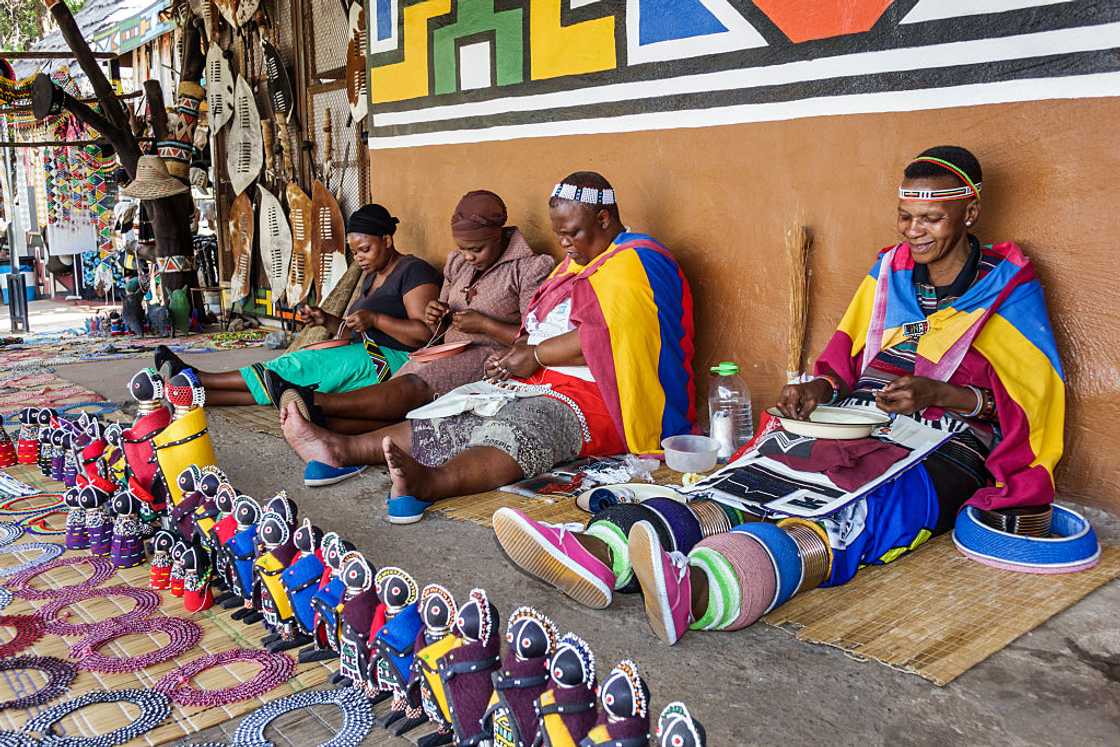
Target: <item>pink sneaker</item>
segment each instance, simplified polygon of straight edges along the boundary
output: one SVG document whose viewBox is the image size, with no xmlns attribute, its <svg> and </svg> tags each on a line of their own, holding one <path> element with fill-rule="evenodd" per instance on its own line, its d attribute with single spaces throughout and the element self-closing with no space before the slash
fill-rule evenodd
<svg viewBox="0 0 1120 747">
<path fill-rule="evenodd" d="M 662 640 L 672 645 L 683 636 L 692 621 L 691 606 L 691 586 L 687 557 L 680 552 L 665 552 L 652 525 L 645 521 L 640 521 L 633 525 L 628 535 L 629 555 L 634 572 L 641 586 L 647 616 L 654 633 Z"/>
<path fill-rule="evenodd" d="M 497 510 L 491 519 L 498 543 L 509 559 L 522 571 L 553 586 L 580 603 L 595 609 L 605 608 L 611 604 L 615 578 L 612 569 L 583 546 L 578 538 L 579 524 L 563 525 L 548 524 L 531 519 L 521 511 L 507 507 Z"/>
</svg>

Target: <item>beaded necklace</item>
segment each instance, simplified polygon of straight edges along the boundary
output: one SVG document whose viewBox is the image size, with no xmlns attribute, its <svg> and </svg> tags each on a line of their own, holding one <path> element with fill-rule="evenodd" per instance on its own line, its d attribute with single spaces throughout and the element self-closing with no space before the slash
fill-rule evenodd
<svg viewBox="0 0 1120 747">
<path fill-rule="evenodd" d="M 109 559 L 93 556 L 74 556 L 65 558 L 59 558 L 28 568 L 13 576 L 8 585 L 13 594 L 22 598 L 37 600 L 54 599 L 70 592 L 90 589 L 98 586 L 112 575 L 114 569 Z M 76 584 L 50 589 L 35 589 L 29 583 L 41 574 L 58 568 L 83 564 L 88 563 L 94 572 L 85 580 Z"/>
<path fill-rule="evenodd" d="M 94 635 L 108 629 L 113 629 L 129 621 L 145 618 L 159 607 L 162 599 L 159 594 L 150 590 L 121 585 L 112 587 L 69 590 L 38 610 L 37 614 L 44 623 L 46 631 L 52 634 L 65 636 L 80 635 Z M 126 613 L 119 614 L 109 619 L 87 623 L 72 623 L 59 618 L 59 612 L 70 604 L 92 598 L 107 596 L 123 596 L 135 600 L 135 607 Z"/>
<path fill-rule="evenodd" d="M 173 659 L 195 647 L 202 638 L 202 630 L 197 623 L 183 618 L 158 616 L 147 618 L 132 618 L 111 627 L 102 628 L 70 647 L 70 657 L 78 660 L 81 668 L 90 671 L 113 673 L 132 672 Z M 102 654 L 97 650 L 117 638 L 130 634 L 160 632 L 167 634 L 170 640 L 167 644 L 141 654 L 123 657 L 113 657 Z"/>
<path fill-rule="evenodd" d="M 23 710 L 42 705 L 58 697 L 66 691 L 77 675 L 77 670 L 73 663 L 52 657 L 34 656 L 23 656 L 0 660 L 0 672 L 35 670 L 47 673 L 47 683 L 32 694 L 0 702 L 0 711 L 11 709 Z"/>
<path fill-rule="evenodd" d="M 0 555 L 28 552 L 34 550 L 39 550 L 39 555 L 33 559 L 25 561 L 17 565 L 0 569 L 0 578 L 10 577 L 41 565 L 48 563 L 62 555 L 64 551 L 63 545 L 54 543 L 25 543 L 18 545 L 12 545 L 0 547 Z"/>
<path fill-rule="evenodd" d="M 53 747 L 111 747 L 124 744 L 150 731 L 163 722 L 172 713 L 167 695 L 152 690 L 140 689 L 125 689 L 110 691 L 93 691 L 50 708 L 27 722 L 23 729 L 24 733 L 43 733 L 41 743 Z M 88 706 L 100 703 L 113 703 L 126 702 L 139 706 L 141 713 L 134 721 L 110 733 L 93 737 L 71 736 L 60 736 L 53 731 L 54 727 L 68 715 Z"/>
<path fill-rule="evenodd" d="M 244 718 L 237 727 L 230 741 L 230 747 L 256 747 L 270 742 L 265 736 L 265 729 L 280 716 L 312 706 L 334 704 L 342 714 L 342 725 L 333 737 L 324 743 L 322 747 L 358 747 L 371 731 L 375 721 L 375 715 L 370 701 L 356 688 L 305 691 L 269 702 Z"/>
<path fill-rule="evenodd" d="M 286 654 L 247 649 L 231 649 L 222 652 L 201 657 L 169 672 L 155 684 L 154 689 L 169 696 L 176 704 L 184 706 L 220 706 L 260 696 L 290 679 L 294 672 L 294 661 Z M 204 690 L 191 685 L 191 679 L 207 669 L 228 664 L 237 661 L 255 661 L 262 666 L 256 676 L 235 686 L 214 690 Z"/>
</svg>

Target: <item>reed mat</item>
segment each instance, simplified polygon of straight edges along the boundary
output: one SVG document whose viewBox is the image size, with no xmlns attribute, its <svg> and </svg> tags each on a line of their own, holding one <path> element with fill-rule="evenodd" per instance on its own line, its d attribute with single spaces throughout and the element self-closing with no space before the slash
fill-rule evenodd
<svg viewBox="0 0 1120 747">
<path fill-rule="evenodd" d="M 767 623 L 793 633 L 799 640 L 833 646 L 855 656 L 868 658 L 943 686 L 1094 591 L 1120 575 L 1120 546 L 1104 546 L 1098 566 L 1085 572 L 1061 575 L 1040 575 L 1017 573 L 988 567 L 962 556 L 947 534 L 926 543 L 911 556 L 887 565 L 864 568 L 850 583 L 840 587 L 813 590 L 795 598 L 762 619 Z"/>
<path fill-rule="evenodd" d="M 263 624 L 247 626 L 231 618 L 232 611 L 218 607 L 191 615 L 184 611 L 181 600 L 164 591 L 162 604 L 152 615 L 188 618 L 198 623 L 204 633 L 198 646 L 176 658 L 132 673 L 101 673 L 81 671 L 68 692 L 47 705 L 25 710 L 0 710 L 0 730 L 17 730 L 36 714 L 52 705 L 97 689 L 151 688 L 166 672 L 208 653 L 215 653 L 233 648 L 257 649 L 265 631 Z M 297 665 L 294 677 L 263 696 L 219 707 L 183 707 L 172 704 L 172 714 L 160 726 L 132 743 L 154 745 L 176 742 L 197 732 L 253 711 L 267 701 L 324 684 L 337 666 L 332 662 Z M 71 736 L 94 736 L 112 731 L 135 718 L 140 709 L 128 704 L 99 704 L 79 711 L 62 720 L 59 731 Z M 105 594 L 69 605 L 67 619 L 74 623 L 98 621 L 129 612 L 132 600 Z M 256 675 L 257 664 L 240 662 L 205 671 L 193 680 L 196 686 L 209 689 L 231 687 Z M 114 656 L 138 655 L 167 644 L 167 637 L 161 633 L 126 635 L 100 648 L 102 654 Z M 32 694 L 45 683 L 45 677 L 37 671 L 11 672 L 0 675 L 0 700 Z M 52 588 L 79 583 L 92 572 L 87 564 L 56 568 L 41 575 L 32 583 L 38 588 Z M 69 644 L 77 643 L 79 637 L 46 634 L 36 644 L 16 655 L 38 655 L 69 659 Z M 131 569 L 122 569 L 103 583 L 99 590 L 122 584 L 147 589 L 149 572 L 147 564 Z M 27 600 L 16 598 L 2 611 L 5 615 L 30 614 L 50 600 Z M 17 553 L 0 556 L 0 567 L 9 567 L 34 555 Z M 86 555 L 85 551 L 66 552 L 64 557 Z M 43 538 L 24 537 L 16 545 Z"/>
</svg>

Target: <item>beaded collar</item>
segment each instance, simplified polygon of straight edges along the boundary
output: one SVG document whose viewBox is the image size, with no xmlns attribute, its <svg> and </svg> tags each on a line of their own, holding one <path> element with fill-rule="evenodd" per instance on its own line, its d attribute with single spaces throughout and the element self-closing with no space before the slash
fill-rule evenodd
<svg viewBox="0 0 1120 747">
<path fill-rule="evenodd" d="M 167 695 L 178 705 L 211 707 L 224 705 L 257 697 L 288 681 L 294 673 L 295 663 L 287 654 L 249 649 L 230 649 L 222 652 L 201 657 L 169 672 L 155 684 L 154 689 Z M 236 661 L 251 661 L 259 663 L 262 668 L 254 677 L 231 687 L 214 690 L 203 690 L 192 685 L 190 680 L 206 669 L 225 665 Z"/>
<path fill-rule="evenodd" d="M 24 543 L 19 545 L 12 545 L 0 547 L 0 555 L 13 554 L 17 552 L 22 553 L 36 550 L 40 552 L 38 556 L 14 566 L 0 569 L 0 578 L 14 576 L 27 570 L 50 562 L 62 555 L 65 546 L 55 543 Z"/>
<path fill-rule="evenodd" d="M 110 577 L 114 571 L 114 567 L 108 558 L 90 555 L 57 558 L 48 562 L 28 568 L 13 576 L 8 583 L 11 592 L 20 598 L 38 600 L 55 599 L 68 593 L 90 589 L 98 586 Z M 31 581 L 40 575 L 56 568 L 79 565 L 87 562 L 93 571 L 87 579 L 76 584 L 50 589 L 37 589 L 30 586 Z"/>
<path fill-rule="evenodd" d="M 60 595 L 36 612 L 44 623 L 46 631 L 52 634 L 65 636 L 76 635 L 93 635 L 107 629 L 111 629 L 132 620 L 145 618 L 159 606 L 162 600 L 161 596 L 153 590 L 121 585 L 111 587 L 79 589 L 71 589 Z M 60 618 L 59 613 L 72 603 L 103 596 L 121 596 L 131 598 L 135 603 L 133 609 L 105 620 L 86 623 L 74 623 Z"/>
<path fill-rule="evenodd" d="M 134 617 L 109 627 L 99 629 L 70 647 L 70 658 L 77 659 L 81 668 L 89 671 L 112 673 L 134 672 L 172 659 L 185 653 L 196 646 L 202 637 L 202 630 L 198 624 L 190 620 L 176 617 L 155 616 L 144 618 Z M 169 642 L 162 646 L 138 655 L 122 657 L 106 656 L 97 650 L 117 638 L 136 633 L 147 633 L 162 632 L 168 636 Z"/>
<path fill-rule="evenodd" d="M 256 747 L 271 743 L 264 733 L 270 724 L 283 715 L 318 705 L 335 705 L 341 713 L 342 719 L 341 727 L 326 743 L 333 747 L 359 747 L 372 730 L 375 720 L 375 714 L 370 700 L 356 686 L 339 689 L 326 689 L 305 691 L 271 701 L 248 715 L 238 724 L 229 743 L 229 747 Z"/>
<path fill-rule="evenodd" d="M 47 674 L 47 683 L 32 694 L 0 702 L 0 711 L 13 709 L 24 710 L 43 705 L 65 693 L 77 675 L 77 668 L 73 663 L 53 657 L 35 656 L 22 656 L 0 660 L 0 672 L 36 670 Z"/>
<path fill-rule="evenodd" d="M 93 691 L 55 706 L 39 714 L 24 725 L 23 732 L 44 734 L 44 744 L 64 744 L 68 746 L 111 747 L 124 744 L 150 731 L 163 722 L 172 713 L 167 695 L 147 689 L 124 689 L 109 691 Z M 62 738 L 53 731 L 54 726 L 72 713 L 93 704 L 130 702 L 140 708 L 141 713 L 134 721 L 110 733 L 89 738 L 77 737 Z"/>
<path fill-rule="evenodd" d="M 44 635 L 44 622 L 37 614 L 32 615 L 0 615 L 0 627 L 12 628 L 16 630 L 14 637 L 0 645 L 0 659 L 12 656 L 31 646 Z"/>
</svg>

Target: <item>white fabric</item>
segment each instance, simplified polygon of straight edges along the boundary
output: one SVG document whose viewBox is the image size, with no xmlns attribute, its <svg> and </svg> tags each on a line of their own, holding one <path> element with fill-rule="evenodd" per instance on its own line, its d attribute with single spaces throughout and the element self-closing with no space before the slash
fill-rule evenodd
<svg viewBox="0 0 1120 747">
<path fill-rule="evenodd" d="M 571 308 L 571 299 L 566 299 L 554 307 L 546 316 L 544 320 L 538 320 L 534 311 L 528 314 L 525 321 L 525 327 L 528 334 L 528 345 L 537 345 L 546 340 L 566 333 L 576 329 L 570 322 Z M 548 366 L 550 370 L 591 382 L 596 381 L 588 366 Z"/>
<path fill-rule="evenodd" d="M 405 417 L 415 420 L 445 418 L 468 412 L 472 412 L 483 417 L 492 417 L 506 404 L 518 398 L 540 396 L 552 388 L 548 385 L 527 385 L 516 382 L 503 382 L 498 384 L 487 381 L 479 381 L 466 384 L 454 389 L 430 403 L 410 411 Z"/>
</svg>

